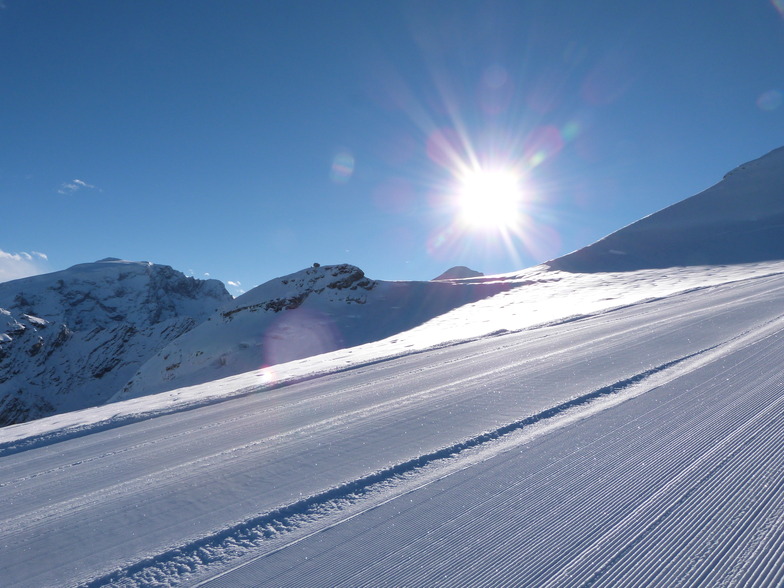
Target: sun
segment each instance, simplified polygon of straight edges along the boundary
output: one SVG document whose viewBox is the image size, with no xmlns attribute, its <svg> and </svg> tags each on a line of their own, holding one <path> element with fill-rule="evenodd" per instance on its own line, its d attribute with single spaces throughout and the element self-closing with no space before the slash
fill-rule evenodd
<svg viewBox="0 0 784 588">
<path fill-rule="evenodd" d="M 467 172 L 460 178 L 457 190 L 457 205 L 461 223 L 470 229 L 480 230 L 507 229 L 515 226 L 520 215 L 520 209 L 525 196 L 520 177 L 512 171 L 503 169 L 479 169 Z"/>
</svg>

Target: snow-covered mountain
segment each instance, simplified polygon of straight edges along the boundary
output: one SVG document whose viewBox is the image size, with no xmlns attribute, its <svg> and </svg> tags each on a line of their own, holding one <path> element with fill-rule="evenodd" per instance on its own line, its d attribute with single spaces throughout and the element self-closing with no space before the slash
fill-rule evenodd
<svg viewBox="0 0 784 588">
<path fill-rule="evenodd" d="M 93 263 L 80 264 L 62 271 L 0 283 L 0 426 L 103 403 L 123 385 L 144 361 L 166 344 L 204 320 L 231 297 L 220 281 L 191 279 L 167 266 L 143 262 L 127 262 L 109 258 Z"/>
<path fill-rule="evenodd" d="M 203 382 L 381 339 L 412 328 L 459 306 L 491 296 L 509 288 L 509 284 L 496 280 L 387 281 L 368 279 L 362 270 L 350 264 L 312 267 L 265 283 L 238 297 L 205 322 L 173 341 L 145 363 L 120 394 L 112 399 L 119 400 Z"/>
<path fill-rule="evenodd" d="M 368 279 L 360 269 L 349 265 L 317 266 L 272 280 L 234 300 L 217 280 L 194 280 L 167 266 L 143 262 L 130 262 L 110 258 L 57 272 L 0 284 L 0 426 L 6 425 L 115 400 L 162 391 L 183 385 L 201 382 L 383 338 L 415 326 L 456 307 L 495 294 L 508 286 L 495 282 L 444 280 L 437 282 L 386 282 Z"/>
<path fill-rule="evenodd" d="M 726 174 L 720 182 L 704 191 L 633 223 L 591 245 L 548 263 L 551 268 L 575 272 L 625 271 L 638 269 L 683 266 L 732 264 L 784 259 L 784 146 L 760 158 L 740 166 Z"/>
</svg>

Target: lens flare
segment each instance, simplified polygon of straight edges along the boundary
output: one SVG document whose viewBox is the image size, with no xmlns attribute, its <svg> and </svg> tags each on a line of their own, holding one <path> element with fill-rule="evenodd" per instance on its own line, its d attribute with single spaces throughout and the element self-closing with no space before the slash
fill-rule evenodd
<svg viewBox="0 0 784 588">
<path fill-rule="evenodd" d="M 538 166 L 561 151 L 564 146 L 564 139 L 559 129 L 550 125 L 540 127 L 531 133 L 526 142 L 527 144 L 525 156 L 525 160 L 529 167 L 533 168 Z"/>
<path fill-rule="evenodd" d="M 514 87 L 511 81 L 509 74 L 505 68 L 497 63 L 487 68 L 484 72 L 478 88 L 478 102 L 484 112 L 490 115 L 498 115 L 508 110 L 512 102 L 514 94 Z"/>
<path fill-rule="evenodd" d="M 332 318 L 324 313 L 300 307 L 281 312 L 276 320 L 265 332 L 262 345 L 263 353 L 263 361 L 265 365 L 277 365 L 305 357 L 317 355 L 338 349 L 342 344 L 342 338 Z"/>
<path fill-rule="evenodd" d="M 467 158 L 460 135 L 457 131 L 451 128 L 441 128 L 432 132 L 427 139 L 426 150 L 428 157 L 435 163 L 442 167 L 449 169 L 454 169 L 460 167 Z"/>
<path fill-rule="evenodd" d="M 573 140 L 580 134 L 581 128 L 579 121 L 570 121 L 564 125 L 564 126 L 561 130 L 561 135 L 565 143 Z"/>
<path fill-rule="evenodd" d="M 552 163 L 570 143 L 577 152 L 587 132 L 582 114 L 572 112 L 567 119 L 558 115 L 563 105 L 563 72 L 554 71 L 538 80 L 536 88 L 525 83 L 519 70 L 500 63 L 485 63 L 470 80 L 454 81 L 433 62 L 431 92 L 417 92 L 392 71 L 382 75 L 389 95 L 406 97 L 394 104 L 417 130 L 399 129 L 408 139 L 398 158 L 396 141 L 389 139 L 383 159 L 397 168 L 397 160 L 411 164 L 419 153 L 425 155 L 406 182 L 382 182 L 372 193 L 375 206 L 384 213 L 414 217 L 423 213 L 431 225 L 425 243 L 419 242 L 435 260 L 487 259 L 495 263 L 501 257 L 509 257 L 518 268 L 532 255 L 538 260 L 557 253 L 561 245 L 557 228 L 559 221 L 553 199 L 568 180 L 556 178 Z M 610 103 L 620 96 L 634 80 L 628 59 L 621 54 L 591 74 L 584 85 L 588 103 Z M 563 59 L 573 66 L 585 58 L 584 48 L 574 45 Z M 411 136 L 417 145 L 413 150 Z M 475 90 L 467 95 L 465 89 Z"/>
<path fill-rule="evenodd" d="M 277 380 L 276 375 L 274 369 L 270 366 L 264 366 L 257 371 L 257 375 L 261 384 L 265 386 L 274 384 Z"/>
<path fill-rule="evenodd" d="M 771 111 L 775 110 L 781 106 L 784 99 L 784 97 L 780 91 L 774 89 L 765 92 L 759 96 L 756 102 L 758 107 L 759 108 L 764 111 Z M 784 7 L 784 0 L 782 0 L 782 4 Z"/>
<path fill-rule="evenodd" d="M 334 156 L 330 172 L 330 177 L 333 182 L 340 184 L 347 183 L 353 174 L 355 165 L 355 160 L 352 154 L 346 151 L 341 151 Z"/>
</svg>

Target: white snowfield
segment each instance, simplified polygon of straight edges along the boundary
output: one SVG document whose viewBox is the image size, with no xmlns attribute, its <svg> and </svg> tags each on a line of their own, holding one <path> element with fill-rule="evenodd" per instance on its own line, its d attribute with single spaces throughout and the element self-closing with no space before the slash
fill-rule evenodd
<svg viewBox="0 0 784 588">
<path fill-rule="evenodd" d="M 507 292 L 461 308 L 390 339 L 197 386 L 0 429 L 0 583 L 4 586 L 671 586 L 777 586 L 784 580 L 784 262 L 720 267 L 697 267 L 612 274 L 567 274 L 538 268 L 503 278 L 518 285 Z"/>
</svg>

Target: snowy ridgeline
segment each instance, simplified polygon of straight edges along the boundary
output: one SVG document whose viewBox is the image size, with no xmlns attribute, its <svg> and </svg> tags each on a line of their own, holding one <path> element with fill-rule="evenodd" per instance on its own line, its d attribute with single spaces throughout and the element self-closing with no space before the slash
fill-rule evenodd
<svg viewBox="0 0 784 588">
<path fill-rule="evenodd" d="M 723 180 L 703 192 L 644 218 L 584 248 L 548 263 L 555 269 L 578 272 L 622 271 L 690 265 L 722 265 L 784 259 L 784 146 L 756 160 L 742 165 L 725 175 Z"/>
<path fill-rule="evenodd" d="M 383 339 L 408 330 L 460 306 L 498 294 L 520 284 L 506 279 L 443 280 L 426 282 L 369 280 L 357 266 L 343 265 L 314 267 L 270 281 L 246 293 L 224 307 L 214 316 L 168 345 L 147 362 L 114 400 L 124 399 L 203 382 Z"/>
</svg>

